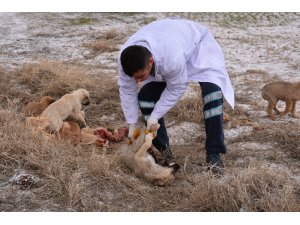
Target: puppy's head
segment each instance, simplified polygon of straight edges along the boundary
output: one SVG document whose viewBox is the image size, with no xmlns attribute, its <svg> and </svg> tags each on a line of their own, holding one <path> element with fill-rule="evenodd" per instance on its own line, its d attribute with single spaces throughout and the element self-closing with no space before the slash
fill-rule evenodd
<svg viewBox="0 0 300 225">
<path fill-rule="evenodd" d="M 43 96 L 40 101 L 42 103 L 48 105 L 53 104 L 51 103 L 55 102 L 55 99 L 50 96 Z"/>
<path fill-rule="evenodd" d="M 73 92 L 74 94 L 79 96 L 81 101 L 81 104 L 84 105 L 89 105 L 90 101 L 90 99 L 89 92 L 87 90 L 83 89 L 79 89 Z"/>
</svg>

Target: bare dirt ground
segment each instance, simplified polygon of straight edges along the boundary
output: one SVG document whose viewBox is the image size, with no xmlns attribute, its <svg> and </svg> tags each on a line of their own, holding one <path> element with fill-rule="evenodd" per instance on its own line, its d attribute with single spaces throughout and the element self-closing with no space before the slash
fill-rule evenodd
<svg viewBox="0 0 300 225">
<path fill-rule="evenodd" d="M 266 114 L 267 103 L 261 97 L 260 90 L 268 82 L 282 80 L 291 82 L 300 81 L 300 13 L 0 13 L 0 143 L 0 211 L 295 211 L 300 211 L 300 119 L 289 116 L 271 121 Z M 229 74 L 235 90 L 236 106 L 233 111 L 225 103 L 225 110 L 230 118 L 224 123 L 226 143 L 229 151 L 224 157 L 227 174 L 220 178 L 213 177 L 205 168 L 205 136 L 198 85 L 191 83 L 188 91 L 184 97 L 166 117 L 171 146 L 178 161 L 182 166 L 174 185 L 170 187 L 157 187 L 135 177 L 120 160 L 119 151 L 125 142 L 113 144 L 108 148 L 74 146 L 54 140 L 45 140 L 41 135 L 33 134 L 26 129 L 22 110 L 28 101 L 35 100 L 43 95 L 51 95 L 57 99 L 67 92 L 77 88 L 86 88 L 91 94 L 92 104 L 85 109 L 89 127 L 103 126 L 114 128 L 124 124 L 118 96 L 116 59 L 121 46 L 132 33 L 153 20 L 170 16 L 179 16 L 197 21 L 209 27 L 223 49 Z M 279 103 L 279 109 L 284 110 L 284 103 Z M 27 179 L 25 183 L 18 180 L 22 177 Z M 300 104 L 296 108 L 300 115 Z"/>
</svg>

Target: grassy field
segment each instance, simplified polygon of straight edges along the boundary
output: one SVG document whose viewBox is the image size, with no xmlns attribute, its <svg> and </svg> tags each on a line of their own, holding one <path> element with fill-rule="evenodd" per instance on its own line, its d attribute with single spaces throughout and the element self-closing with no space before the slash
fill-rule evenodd
<svg viewBox="0 0 300 225">
<path fill-rule="evenodd" d="M 91 104 L 84 108 L 88 126 L 93 127 L 103 126 L 114 129 L 125 124 L 120 104 L 117 82 L 117 67 L 116 62 L 118 50 L 128 37 L 140 27 L 156 19 L 179 15 L 174 13 L 34 13 L 4 14 L 0 17 L 3 29 L 0 34 L 0 133 L 0 211 L 143 211 L 179 211 L 183 212 L 214 211 L 228 212 L 235 211 L 300 212 L 300 119 L 289 117 L 281 118 L 271 121 L 267 116 L 266 110 L 267 104 L 260 95 L 260 90 L 265 83 L 276 80 L 299 81 L 300 49 L 299 35 L 300 21 L 300 14 L 294 13 L 181 13 L 180 16 L 197 21 L 209 26 L 224 50 L 227 67 L 235 90 L 236 106 L 234 111 L 225 103 L 225 111 L 229 117 L 224 124 L 225 136 L 228 152 L 224 158 L 227 174 L 220 178 L 216 178 L 206 171 L 205 160 L 205 138 L 200 89 L 196 84 L 190 84 L 189 93 L 165 116 L 175 157 L 181 167 L 174 184 L 169 187 L 160 187 L 154 186 L 134 176 L 121 160 L 120 152 L 127 141 L 112 144 L 108 147 L 102 148 L 95 146 L 76 146 L 32 132 L 25 125 L 24 107 L 28 101 L 37 100 L 42 96 L 49 95 L 57 99 L 74 89 L 85 88 L 90 92 Z M 32 180 L 24 184 L 17 182 L 18 177 L 25 174 L 29 175 Z M 279 108 L 283 110 L 284 104 L 280 103 Z"/>
</svg>

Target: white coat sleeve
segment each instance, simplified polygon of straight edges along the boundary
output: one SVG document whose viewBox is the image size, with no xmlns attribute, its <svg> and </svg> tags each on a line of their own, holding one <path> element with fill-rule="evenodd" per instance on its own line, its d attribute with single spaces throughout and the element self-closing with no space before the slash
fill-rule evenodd
<svg viewBox="0 0 300 225">
<path fill-rule="evenodd" d="M 118 64 L 118 75 L 119 73 L 118 81 L 120 98 L 121 102 L 121 106 L 123 111 L 126 122 L 129 124 L 137 123 L 138 121 L 138 87 L 134 79 L 126 75 L 123 70 L 119 59 Z"/>
<path fill-rule="evenodd" d="M 157 102 L 153 111 L 150 116 L 158 119 L 162 118 L 180 99 L 181 97 L 184 93 L 187 88 L 188 84 L 188 80 L 185 59 L 183 55 L 182 55 L 173 61 L 172 65 L 169 65 L 164 72 L 166 74 L 161 74 L 165 77 L 166 83 L 166 87 L 161 96 L 158 102 Z"/>
</svg>

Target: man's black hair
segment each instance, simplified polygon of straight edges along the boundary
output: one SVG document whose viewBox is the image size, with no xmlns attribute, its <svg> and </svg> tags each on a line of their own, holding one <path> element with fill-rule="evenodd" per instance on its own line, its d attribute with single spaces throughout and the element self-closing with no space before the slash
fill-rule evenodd
<svg viewBox="0 0 300 225">
<path fill-rule="evenodd" d="M 132 77 L 134 73 L 135 73 L 146 68 L 147 65 L 151 56 L 152 56 L 150 51 L 146 48 L 142 46 L 137 45 L 133 45 L 126 48 L 122 51 L 121 56 L 121 63 L 124 73 L 130 77 Z"/>
</svg>

